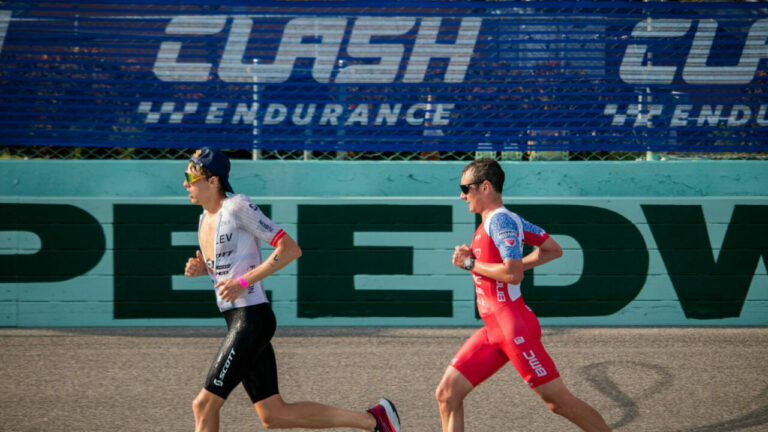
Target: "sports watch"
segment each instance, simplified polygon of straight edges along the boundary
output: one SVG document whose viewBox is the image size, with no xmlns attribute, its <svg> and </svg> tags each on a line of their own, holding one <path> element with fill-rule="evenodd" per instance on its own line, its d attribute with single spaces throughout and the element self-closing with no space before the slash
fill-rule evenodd
<svg viewBox="0 0 768 432">
<path fill-rule="evenodd" d="M 463 268 L 466 270 L 472 270 L 475 264 L 475 258 L 473 257 L 469 257 L 467 258 L 466 258 L 463 264 Z"/>
</svg>

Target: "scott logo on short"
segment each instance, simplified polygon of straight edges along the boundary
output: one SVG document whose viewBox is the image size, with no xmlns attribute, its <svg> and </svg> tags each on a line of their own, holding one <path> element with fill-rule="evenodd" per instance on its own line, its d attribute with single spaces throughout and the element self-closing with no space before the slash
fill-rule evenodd
<svg viewBox="0 0 768 432">
<path fill-rule="evenodd" d="M 235 354 L 235 350 L 233 348 L 229 354 L 227 359 L 221 371 L 218 376 L 218 378 L 213 380 L 213 382 L 216 386 L 223 387 L 223 380 L 231 365 L 231 363 Z"/>
</svg>

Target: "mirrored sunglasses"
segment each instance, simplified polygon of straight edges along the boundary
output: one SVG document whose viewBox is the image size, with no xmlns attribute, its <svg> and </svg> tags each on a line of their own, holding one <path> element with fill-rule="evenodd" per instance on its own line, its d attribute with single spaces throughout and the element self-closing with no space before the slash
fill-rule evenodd
<svg viewBox="0 0 768 432">
<path fill-rule="evenodd" d="M 191 185 L 192 184 L 200 179 L 206 177 L 203 175 L 195 175 L 195 174 L 188 171 L 184 171 L 186 172 L 184 173 L 186 182 Z"/>
</svg>

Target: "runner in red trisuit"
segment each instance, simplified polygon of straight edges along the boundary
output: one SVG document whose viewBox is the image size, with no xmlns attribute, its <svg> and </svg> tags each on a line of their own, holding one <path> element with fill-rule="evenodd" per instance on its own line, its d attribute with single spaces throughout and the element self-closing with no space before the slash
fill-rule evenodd
<svg viewBox="0 0 768 432">
<path fill-rule="evenodd" d="M 504 207 L 501 193 L 505 174 L 496 160 L 485 158 L 474 161 L 465 167 L 460 181 L 461 199 L 469 203 L 469 211 L 482 215 L 482 223 L 477 229 L 471 245 L 456 246 L 453 257 L 453 264 L 471 272 L 475 286 L 478 310 L 485 324 L 466 341 L 447 368 L 436 392 L 444 432 L 464 431 L 463 401 L 472 389 L 488 378 L 508 362 L 512 363 L 525 381 L 546 403 L 550 410 L 565 417 L 585 431 L 610 431 L 601 415 L 589 405 L 571 394 L 563 382 L 552 360 L 541 343 L 541 330 L 536 316 L 524 302 L 520 290 L 523 271 L 543 264 L 561 256 L 561 248 L 543 229 L 526 221 Z M 523 257 L 523 242 L 537 247 L 534 251 Z"/>
</svg>

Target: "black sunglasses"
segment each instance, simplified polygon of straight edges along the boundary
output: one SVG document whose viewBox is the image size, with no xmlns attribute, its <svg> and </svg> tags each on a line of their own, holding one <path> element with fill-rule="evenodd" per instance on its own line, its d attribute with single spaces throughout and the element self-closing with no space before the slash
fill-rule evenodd
<svg viewBox="0 0 768 432">
<path fill-rule="evenodd" d="M 480 181 L 467 184 L 460 184 L 460 189 L 462 193 L 466 194 L 469 192 L 470 188 L 471 187 L 469 186 L 482 184 L 485 180 L 482 180 Z"/>
</svg>

